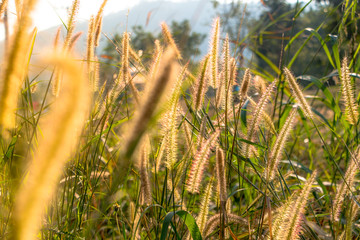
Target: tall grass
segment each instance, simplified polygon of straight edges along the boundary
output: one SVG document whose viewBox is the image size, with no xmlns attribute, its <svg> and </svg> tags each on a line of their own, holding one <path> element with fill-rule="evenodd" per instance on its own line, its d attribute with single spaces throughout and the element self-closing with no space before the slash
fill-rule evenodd
<svg viewBox="0 0 360 240">
<path fill-rule="evenodd" d="M 295 76 L 289 69 L 295 60 L 277 69 L 276 63 L 269 63 L 278 73 L 276 77 L 250 64 L 246 70 L 234 54 L 238 44 L 221 31 L 221 18 L 215 18 L 212 28 L 209 50 L 200 63 L 191 65 L 181 55 L 182 50 L 173 37 L 165 22 L 161 24 L 164 42 L 156 39 L 150 61 L 145 61 L 132 49 L 130 32 L 125 32 L 116 50 L 121 56 L 116 75 L 111 79 L 101 79 L 98 74 L 104 64 L 95 55 L 101 33 L 103 10 L 107 2 L 103 1 L 97 13 L 91 18 L 87 35 L 87 48 L 83 59 L 74 58 L 73 50 L 81 33 L 75 33 L 76 14 L 79 2 L 75 0 L 70 11 L 65 40 L 61 42 L 59 29 L 55 37 L 53 57 L 36 63 L 45 65 L 49 81 L 41 81 L 22 66 L 29 66 L 36 32 L 29 34 L 32 28 L 30 15 L 36 0 L 16 1 L 18 17 L 10 47 L 4 59 L 5 66 L 1 77 L 0 114 L 1 142 L 0 155 L 0 239 L 273 239 L 355 239 L 359 234 L 358 198 L 359 138 L 358 126 L 359 94 L 355 87 L 359 77 L 358 50 L 351 56 L 343 57 L 339 49 L 346 49 L 346 43 L 334 42 L 330 52 L 327 44 L 321 45 L 334 69 L 331 77 L 337 76 L 341 81 L 333 86 L 327 84 L 328 75 L 321 78 L 306 76 L 310 83 L 304 88 L 298 81 L 301 76 Z M 356 1 L 346 1 L 344 17 L 357 22 Z M 0 14 L 5 10 L 7 1 L 1 1 Z M 297 33 L 286 47 L 286 52 L 297 38 Z M 141 86 L 136 84 L 138 78 L 145 79 Z M 340 24 L 338 31 L 344 31 L 346 25 Z"/>
</svg>

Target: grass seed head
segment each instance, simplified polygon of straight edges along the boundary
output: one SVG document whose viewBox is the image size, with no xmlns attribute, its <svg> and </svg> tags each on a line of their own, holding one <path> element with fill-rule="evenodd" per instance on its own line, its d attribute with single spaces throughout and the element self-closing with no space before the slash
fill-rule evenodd
<svg viewBox="0 0 360 240">
<path fill-rule="evenodd" d="M 284 71 L 286 78 L 286 79 L 293 93 L 298 104 L 306 116 L 311 119 L 313 118 L 313 116 L 310 105 L 307 102 L 304 96 L 304 95 L 296 81 L 295 77 L 294 76 L 290 71 L 289 69 L 285 68 L 284 67 Z"/>
<path fill-rule="evenodd" d="M 355 125 L 357 124 L 359 114 L 358 111 L 358 105 L 355 98 L 354 97 L 355 95 L 354 90 L 354 86 L 351 80 L 350 76 L 350 72 L 348 67 L 347 58 L 345 57 L 342 62 L 341 73 L 340 79 L 341 81 L 341 93 L 344 100 L 345 106 L 345 115 L 347 120 L 350 124 Z"/>
<path fill-rule="evenodd" d="M 219 83 L 218 82 L 218 57 L 220 32 L 220 18 L 218 17 L 214 19 L 212 33 L 210 43 L 210 47 L 209 56 L 210 54 L 211 75 L 210 86 L 215 89 L 218 88 Z"/>
</svg>

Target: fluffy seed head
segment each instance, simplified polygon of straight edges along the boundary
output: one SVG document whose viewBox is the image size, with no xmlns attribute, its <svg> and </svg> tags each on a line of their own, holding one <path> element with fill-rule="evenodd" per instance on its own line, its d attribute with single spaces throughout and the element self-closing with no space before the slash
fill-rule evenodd
<svg viewBox="0 0 360 240">
<path fill-rule="evenodd" d="M 85 117 L 88 113 L 88 108 L 90 104 L 88 85 L 80 67 L 71 58 L 60 56 L 56 56 L 51 61 L 61 69 L 64 74 L 64 88 L 59 97 L 61 104 L 48 115 L 47 124 L 42 129 L 44 137 L 39 144 L 39 147 L 30 166 L 28 175 L 22 184 L 18 193 L 13 214 L 14 226 L 14 239 L 35 239 L 40 226 L 43 213 L 55 190 L 63 168 L 71 153 L 76 144 L 76 140 L 79 136 L 84 122 Z"/>
<path fill-rule="evenodd" d="M 211 67 L 211 75 L 210 86 L 214 88 L 214 89 L 218 88 L 218 58 L 220 30 L 220 21 L 219 17 L 218 17 L 214 19 L 213 26 L 212 34 L 210 44 L 210 50 L 209 55 L 210 53 Z"/>
<path fill-rule="evenodd" d="M 284 72 L 286 76 L 286 79 L 293 93 L 298 104 L 306 116 L 311 119 L 313 116 L 310 105 L 307 102 L 303 94 L 303 93 L 297 83 L 295 78 L 288 68 L 284 68 Z"/>
<path fill-rule="evenodd" d="M 151 188 L 149 176 L 148 172 L 149 152 L 150 147 L 149 140 L 148 136 L 144 136 L 143 143 L 141 144 L 139 157 L 138 164 L 140 179 L 140 193 L 141 197 L 140 200 L 141 204 L 149 206 L 150 205 L 152 201 Z"/>
<path fill-rule="evenodd" d="M 269 181 L 273 179 L 275 175 L 279 161 L 282 155 L 283 150 L 285 146 L 288 136 L 292 128 L 296 114 L 297 109 L 293 109 L 290 113 L 278 136 L 277 137 L 274 145 L 271 150 L 267 164 L 266 173 L 266 177 Z"/>
<path fill-rule="evenodd" d="M 219 226 L 220 226 L 221 218 L 222 217 L 220 213 L 215 215 L 208 220 L 204 229 L 203 234 L 205 236 L 204 239 L 208 239 L 210 234 Z M 227 223 L 229 224 L 233 223 L 245 225 L 247 224 L 247 221 L 243 218 L 237 215 L 231 213 L 227 213 Z"/>
<path fill-rule="evenodd" d="M 61 31 L 61 27 L 60 26 L 57 30 L 54 40 L 53 45 L 54 49 L 57 50 L 59 43 Z"/>
<path fill-rule="evenodd" d="M 305 210 L 312 187 L 317 175 L 317 171 L 314 171 L 311 176 L 306 182 L 303 188 L 299 194 L 295 199 L 294 194 L 291 199 L 286 202 L 277 216 L 274 220 L 273 225 L 272 239 L 278 240 L 282 239 L 295 240 L 299 239 L 302 228 L 302 225 L 304 221 L 304 216 Z M 270 235 L 268 239 L 271 239 Z"/>
<path fill-rule="evenodd" d="M 77 32 L 79 33 L 74 34 L 69 43 L 69 52 L 71 52 L 75 46 L 77 42 L 80 38 L 83 33 L 81 32 Z"/>
<path fill-rule="evenodd" d="M 199 110 L 201 109 L 203 104 L 204 98 L 207 88 L 207 73 L 209 58 L 209 56 L 206 56 L 202 62 L 201 65 L 201 70 L 199 75 L 197 78 L 196 84 L 194 90 L 194 101 L 193 99 L 194 106 L 193 106 L 195 110 Z"/>
<path fill-rule="evenodd" d="M 129 43 L 130 39 L 129 34 L 130 33 L 124 32 L 122 40 L 122 57 L 121 74 L 123 78 L 123 81 L 127 84 L 129 80 Z"/>
<path fill-rule="evenodd" d="M 257 91 L 261 94 L 263 94 L 265 92 L 266 88 L 266 81 L 260 76 L 256 75 L 254 78 L 254 85 Z"/>
<path fill-rule="evenodd" d="M 189 175 L 186 184 L 186 190 L 192 193 L 198 193 L 203 174 L 210 155 L 211 149 L 215 146 L 217 139 L 219 135 L 219 132 L 215 132 L 210 136 L 208 140 L 204 142 L 197 152 L 191 164 Z"/>
<path fill-rule="evenodd" d="M 225 166 L 225 159 L 223 150 L 218 146 L 217 145 L 216 152 L 216 168 L 218 187 L 219 191 L 220 201 L 222 201 L 226 202 L 227 198 L 227 189 L 225 171 L 226 171 Z"/>
<path fill-rule="evenodd" d="M 164 22 L 162 22 L 161 25 L 162 32 L 165 40 L 173 49 L 175 52 L 178 59 L 182 59 L 181 54 L 177 46 L 169 29 L 166 23 Z"/>
<path fill-rule="evenodd" d="M 163 97 L 165 91 L 170 82 L 174 81 L 176 77 L 178 66 L 174 61 L 175 52 L 169 49 L 164 53 L 164 55 L 160 62 L 161 62 L 160 66 L 162 66 L 154 80 L 148 88 L 144 94 L 143 100 L 139 107 L 139 111 L 136 112 L 126 137 L 127 140 L 124 146 L 125 153 L 124 154 L 124 160 L 119 162 L 119 165 L 124 166 L 128 166 L 129 156 L 131 156 L 136 148 L 137 144 L 147 129 L 149 123 L 157 109 L 159 104 Z"/>
<path fill-rule="evenodd" d="M 268 102 L 271 95 L 277 82 L 278 81 L 274 80 L 273 83 L 268 86 L 265 92 L 261 97 L 254 111 L 247 133 L 247 140 L 252 141 L 253 141 L 257 131 L 258 131 L 258 127 L 262 119 L 262 114 L 267 103 Z M 244 151 L 244 155 L 247 157 L 251 157 L 252 155 L 251 145 L 246 143 Z"/>
<path fill-rule="evenodd" d="M 359 114 L 358 111 L 358 105 L 354 97 L 354 86 L 352 83 L 350 76 L 347 60 L 346 56 L 342 62 L 341 75 L 340 79 L 341 81 L 341 92 L 345 105 L 345 115 L 347 120 L 350 124 L 355 125 L 357 124 Z"/>
<path fill-rule="evenodd" d="M 0 81 L 0 126 L 4 129 L 9 129 L 15 127 L 15 113 L 17 106 L 18 96 L 23 80 L 26 69 L 27 63 L 26 64 L 29 46 L 31 43 L 31 35 L 28 34 L 32 21 L 30 15 L 34 8 L 37 2 L 36 0 L 29 0 L 25 2 L 27 3 L 21 4 L 21 14 L 18 15 L 18 19 L 16 24 L 14 27 L 14 34 L 12 37 L 11 45 L 8 51 L 7 51 L 4 70 L 2 77 L 3 81 Z"/>
<path fill-rule="evenodd" d="M 358 147 L 354 156 L 352 156 L 346 171 L 344 178 L 346 182 L 342 182 L 339 188 L 337 188 L 337 192 L 335 198 L 333 206 L 333 210 L 332 217 L 335 221 L 338 221 L 341 210 L 345 196 L 351 192 L 351 187 L 352 189 L 355 177 L 355 176 L 358 171 L 357 163 L 358 164 L 359 163 L 360 155 L 360 147 Z"/>
<path fill-rule="evenodd" d="M 209 206 L 211 201 L 213 185 L 213 179 L 212 177 L 210 181 L 208 184 L 202 197 L 201 203 L 200 206 L 200 212 L 196 219 L 196 221 L 199 227 L 200 232 L 203 233 L 208 217 L 209 210 Z"/>
<path fill-rule="evenodd" d="M 71 42 L 72 35 L 74 31 L 75 27 L 75 19 L 78 12 L 80 1 L 78 0 L 74 0 L 69 13 L 69 18 L 67 24 L 67 34 L 64 43 L 64 50 L 68 50 L 70 42 Z"/>
<path fill-rule="evenodd" d="M 250 71 L 250 69 L 246 69 L 242 80 L 240 91 L 240 100 L 241 102 L 245 100 L 247 96 L 248 88 L 249 90 L 250 82 L 252 77 Z"/>
</svg>

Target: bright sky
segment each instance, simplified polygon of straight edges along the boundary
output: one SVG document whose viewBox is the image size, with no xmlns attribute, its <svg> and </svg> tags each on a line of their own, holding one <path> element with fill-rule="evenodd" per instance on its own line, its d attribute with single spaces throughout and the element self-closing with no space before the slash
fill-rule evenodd
<svg viewBox="0 0 360 240">
<path fill-rule="evenodd" d="M 68 8 L 72 5 L 73 0 L 38 0 L 36 9 L 33 13 L 33 25 L 37 27 L 39 31 L 61 24 L 60 17 L 65 23 L 68 18 Z M 77 20 L 80 21 L 89 20 L 90 16 L 96 14 L 103 0 L 80 0 L 80 8 L 79 12 L 77 16 Z M 144 0 L 109 0 L 104 10 L 104 15 L 126 9 L 129 9 L 133 6 Z M 14 1 L 9 1 L 9 19 L 10 31 L 12 26 L 16 19 Z M 4 39 L 4 30 L 1 23 L 0 26 L 0 40 Z M 258 2 L 261 0 L 242 0 L 242 2 Z M 227 3 L 231 2 L 231 0 L 219 0 L 219 2 Z M 289 0 L 289 2 L 296 2 L 296 0 Z M 183 0 L 169 0 L 172 1 L 185 1 Z"/>
<path fill-rule="evenodd" d="M 37 27 L 39 30 L 43 30 L 53 26 L 60 25 L 61 23 L 60 17 L 65 23 L 68 18 L 68 8 L 72 5 L 73 0 L 38 0 L 36 8 L 32 15 L 33 17 L 33 25 Z M 88 20 L 92 14 L 96 14 L 103 0 L 80 0 L 80 8 L 77 17 L 78 21 Z M 110 13 L 130 8 L 135 5 L 141 0 L 109 0 L 104 10 L 104 14 L 106 15 Z M 15 22 L 16 16 L 15 17 L 16 12 L 14 4 L 14 1 L 9 1 L 9 17 L 10 27 Z M 4 39 L 4 34 L 3 29 L 1 24 L 0 26 L 0 39 Z"/>
</svg>

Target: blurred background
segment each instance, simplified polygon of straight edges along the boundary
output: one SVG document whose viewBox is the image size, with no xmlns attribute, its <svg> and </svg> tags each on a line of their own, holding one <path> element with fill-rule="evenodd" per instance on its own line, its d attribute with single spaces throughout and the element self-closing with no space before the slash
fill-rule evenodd
<svg viewBox="0 0 360 240">
<path fill-rule="evenodd" d="M 160 23 L 164 21 L 170 26 L 173 35 L 186 60 L 196 64 L 208 49 L 212 19 L 219 15 L 221 19 L 222 38 L 228 33 L 231 41 L 232 52 L 237 59 L 240 67 L 251 67 L 256 69 L 265 76 L 274 76 L 276 72 L 274 65 L 278 67 L 288 63 L 296 55 L 296 59 L 292 65 L 292 69 L 296 75 L 324 76 L 331 73 L 332 69 L 324 51 L 322 45 L 327 44 L 330 49 L 333 42 L 350 43 L 343 46 L 351 46 L 347 51 L 350 56 L 356 49 L 358 40 L 357 29 L 359 23 L 350 21 L 345 24 L 346 30 L 342 32 L 342 36 L 336 35 L 340 21 L 348 21 L 342 17 L 345 1 L 337 0 L 311 0 L 307 1 L 265 0 L 254 1 L 196 0 L 137 0 L 131 1 L 109 0 L 105 8 L 101 40 L 97 52 L 100 61 L 105 64 L 101 69 L 102 77 L 111 78 L 116 71 L 116 65 L 120 59 L 115 46 L 120 43 L 122 32 L 127 31 L 131 33 L 131 42 L 134 49 L 142 52 L 142 56 L 145 61 L 151 57 L 155 39 L 161 39 Z M 72 0 L 40 0 L 37 8 L 33 15 L 33 23 L 38 30 L 34 51 L 35 57 L 44 46 L 51 48 L 56 29 L 67 21 L 68 13 Z M 78 15 L 76 32 L 84 32 L 77 45 L 77 51 L 81 56 L 86 46 L 86 37 L 88 21 L 91 15 L 96 14 L 102 0 L 80 1 L 80 10 Z M 16 17 L 14 6 L 10 5 L 7 13 L 9 33 Z M 0 35 L 1 45 L 4 41 L 5 30 L 1 28 Z M 287 47 L 288 41 L 292 41 L 291 47 Z M 4 47 L 0 47 L 2 56 Z M 64 27 L 63 36 L 67 32 Z"/>
</svg>

